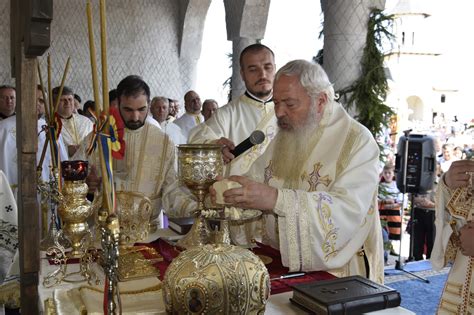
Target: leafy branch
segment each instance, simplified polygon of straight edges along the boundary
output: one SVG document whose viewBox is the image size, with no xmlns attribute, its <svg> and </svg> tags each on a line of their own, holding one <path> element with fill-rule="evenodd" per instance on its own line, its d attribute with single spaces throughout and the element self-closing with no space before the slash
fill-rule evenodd
<svg viewBox="0 0 474 315">
<path fill-rule="evenodd" d="M 345 101 L 346 108 L 350 108 L 355 107 L 357 113 L 355 117 L 358 121 L 368 128 L 374 136 L 376 138 L 384 128 L 389 125 L 389 118 L 395 114 L 391 107 L 385 104 L 388 88 L 387 80 L 384 68 L 384 55 L 382 47 L 385 40 L 391 41 L 394 37 L 391 31 L 393 23 L 393 15 L 384 15 L 380 9 L 373 8 L 370 14 L 368 24 L 368 30 L 366 38 L 366 45 L 364 49 L 361 64 L 361 75 L 352 85 L 337 92 Z"/>
</svg>

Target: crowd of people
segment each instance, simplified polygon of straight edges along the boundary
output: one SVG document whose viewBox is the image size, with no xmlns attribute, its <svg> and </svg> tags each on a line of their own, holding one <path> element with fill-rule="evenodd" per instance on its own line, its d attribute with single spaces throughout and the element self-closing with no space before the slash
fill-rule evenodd
<svg viewBox="0 0 474 315">
<path fill-rule="evenodd" d="M 395 179 L 396 146 L 388 135 L 383 142 L 385 147 L 386 163 L 381 174 L 379 190 L 379 207 L 383 228 L 384 241 L 386 245 L 385 260 L 387 262 L 389 252 L 393 255 L 398 256 L 400 237 L 402 233 L 402 217 L 405 216 L 404 229 L 413 239 L 410 247 L 409 260 L 417 260 L 430 259 L 436 233 L 435 226 L 436 191 L 443 176 L 455 161 L 470 159 L 474 152 L 473 132 L 467 125 L 462 128 L 449 128 L 452 132 L 446 133 L 447 128 L 433 123 L 427 132 L 426 127 L 418 131 L 413 131 L 414 134 L 425 134 L 430 138 L 434 148 L 435 168 L 431 191 L 419 191 L 418 193 L 403 195 L 398 188 Z"/>
<path fill-rule="evenodd" d="M 384 240 L 399 240 L 402 233 L 402 199 L 395 183 L 393 158 L 381 169 L 379 147 L 369 130 L 352 118 L 335 98 L 333 86 L 321 65 L 302 60 L 291 61 L 277 71 L 273 50 L 261 44 L 253 44 L 243 50 L 240 56 L 240 72 L 247 91 L 221 108 L 212 98 L 202 102 L 197 91 L 191 90 L 184 94 L 184 113 L 180 111 L 179 101 L 165 96 L 152 96 L 148 85 L 141 76 L 128 75 L 109 93 L 110 105 L 118 109 L 124 124 L 125 155 L 123 159 L 114 161 L 115 190 L 141 192 L 153 202 L 152 220 L 156 220 L 162 210 L 169 216 L 189 216 L 196 207 L 195 200 L 189 190 L 180 184 L 176 172 L 176 145 L 187 143 L 216 143 L 221 145 L 226 169 L 224 176 L 240 185 L 224 192 L 223 198 L 228 206 L 244 209 L 257 209 L 263 211 L 263 220 L 233 229 L 235 240 L 246 243 L 259 240 L 279 250 L 284 264 L 291 271 L 325 270 L 337 276 L 362 275 L 382 284 L 384 276 Z M 60 145 L 64 150 L 62 159 L 83 159 L 89 161 L 91 170 L 87 180 L 91 192 L 100 188 L 101 174 L 97 156 L 86 154 L 92 136 L 95 105 L 93 101 L 86 101 L 81 109 L 81 99 L 66 85 L 59 96 L 59 87 L 52 90 L 53 100 L 60 99 L 56 117 L 61 126 Z M 16 164 L 14 143 L 15 87 L 1 86 L 0 91 L 0 140 L 4 154 L 0 157 L 0 169 L 6 173 L 11 185 L 17 185 Z M 414 238 L 421 241 L 414 246 L 414 259 L 430 258 L 435 236 L 435 204 L 432 194 L 413 196 L 416 217 Z M 472 172 L 472 162 L 460 159 L 472 152 L 472 143 L 457 152 L 449 140 L 438 149 L 438 182 L 450 189 L 467 185 L 467 179 L 451 171 L 461 166 L 463 173 Z M 255 130 L 262 130 L 266 140 L 235 157 L 232 150 Z M 44 95 L 38 88 L 37 107 L 40 132 L 44 123 Z M 211 199 L 215 201 L 216 191 L 210 189 Z M 432 229 L 424 228 L 420 222 L 427 222 Z M 381 224 L 381 218 L 387 222 L 386 226 Z"/>
</svg>

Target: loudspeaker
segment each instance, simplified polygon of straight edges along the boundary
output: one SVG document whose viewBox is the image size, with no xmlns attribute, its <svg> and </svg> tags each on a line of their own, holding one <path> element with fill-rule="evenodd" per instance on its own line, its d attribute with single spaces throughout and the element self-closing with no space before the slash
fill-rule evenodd
<svg viewBox="0 0 474 315">
<path fill-rule="evenodd" d="M 436 151 L 435 151 L 433 138 L 426 135 L 421 135 L 414 134 L 406 136 L 402 136 L 398 143 L 396 159 L 396 165 L 395 169 L 396 173 L 396 183 L 399 190 L 403 193 L 425 193 L 431 189 L 432 189 L 435 179 L 436 173 Z M 404 185 L 404 168 L 406 164 L 406 188 Z"/>
</svg>

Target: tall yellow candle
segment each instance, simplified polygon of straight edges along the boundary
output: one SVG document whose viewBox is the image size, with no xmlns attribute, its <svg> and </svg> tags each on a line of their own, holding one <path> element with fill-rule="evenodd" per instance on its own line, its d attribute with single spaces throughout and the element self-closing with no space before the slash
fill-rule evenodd
<svg viewBox="0 0 474 315">
<path fill-rule="evenodd" d="M 103 104 L 103 110 L 106 117 L 106 123 L 105 128 L 102 132 L 109 135 L 109 105 L 108 90 L 107 67 L 107 55 L 106 42 L 107 36 L 106 27 L 105 0 L 100 0 L 99 11 L 100 11 L 101 51 L 102 80 Z M 111 214 L 115 211 L 114 202 L 110 197 L 114 187 L 109 185 L 109 184 L 104 178 L 102 182 L 104 190 L 104 198 L 107 210 Z M 101 146 L 99 146 L 99 150 L 101 159 L 101 166 L 102 172 L 104 175 L 107 171 L 106 166 L 104 159 L 104 155 L 102 151 Z"/>
<path fill-rule="evenodd" d="M 41 90 L 45 104 L 44 109 L 45 107 L 45 109 L 46 120 L 48 124 L 49 126 L 53 120 L 54 122 L 54 118 L 50 113 L 50 102 L 48 97 L 47 99 L 47 94 L 45 90 L 45 87 L 43 82 L 40 64 L 38 61 L 37 66 L 37 67 L 40 85 L 41 86 Z M 43 153 L 41 157 L 40 162 L 38 165 L 39 168 L 41 166 L 44 159 L 43 155 L 45 154 L 45 149 L 47 146 L 48 140 L 50 144 L 51 143 L 52 143 L 53 136 L 51 132 L 48 130 L 46 139 L 43 150 Z M 58 157 L 55 153 L 53 147 L 53 145 L 49 145 L 50 150 L 50 154 L 52 158 L 52 160 L 53 168 L 57 168 L 58 160 L 57 162 Z M 48 96 L 51 97 L 51 94 Z"/>
<path fill-rule="evenodd" d="M 102 108 L 100 101 L 99 96 L 99 89 L 97 73 L 96 54 L 95 48 L 93 31 L 92 12 L 91 4 L 90 0 L 88 0 L 86 4 L 86 8 L 88 27 L 90 57 L 92 77 L 93 86 L 93 90 L 94 100 L 96 105 L 95 114 L 98 118 L 97 112 Z"/>
<path fill-rule="evenodd" d="M 38 61 L 37 66 L 37 68 L 39 80 L 41 88 L 42 96 L 43 94 L 43 99 L 45 103 L 45 111 L 46 121 L 49 123 L 51 120 L 49 109 L 50 109 L 49 105 L 49 101 L 47 97 L 47 95 L 43 81 L 42 76 L 40 63 Z"/>
<path fill-rule="evenodd" d="M 65 68 L 63 74 L 59 90 L 58 95 L 54 109 L 54 113 L 57 112 L 58 107 L 60 102 L 60 97 L 62 94 L 63 89 L 69 68 L 70 62 L 70 57 L 68 57 Z"/>
<path fill-rule="evenodd" d="M 106 27 L 105 0 L 100 0 L 100 14 L 101 36 L 101 52 L 102 74 L 102 78 L 103 100 L 103 106 L 104 112 L 108 118 L 109 112 L 109 106 L 108 89 L 107 66 L 107 34 Z M 108 133 L 108 123 L 107 123 L 105 132 Z"/>
<path fill-rule="evenodd" d="M 50 110 L 50 114 L 51 114 L 49 123 L 52 124 L 54 120 L 54 115 L 55 113 L 53 105 L 52 94 L 52 86 L 51 82 L 52 78 L 51 62 L 51 58 L 50 54 L 48 54 L 47 59 L 47 71 L 48 89 L 49 99 L 48 97 L 49 103 L 44 106 L 49 106 Z"/>
</svg>

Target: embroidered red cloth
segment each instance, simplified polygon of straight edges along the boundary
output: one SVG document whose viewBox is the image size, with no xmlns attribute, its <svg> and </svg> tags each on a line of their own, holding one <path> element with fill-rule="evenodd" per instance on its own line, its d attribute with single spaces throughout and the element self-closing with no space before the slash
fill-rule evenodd
<svg viewBox="0 0 474 315">
<path fill-rule="evenodd" d="M 307 272 L 304 276 L 286 279 L 280 279 L 271 281 L 271 294 L 276 294 L 290 291 L 292 290 L 291 285 L 316 281 L 336 278 L 335 276 L 323 271 Z M 135 244 L 148 246 L 153 248 L 162 255 L 163 261 L 155 263 L 155 265 L 160 271 L 160 279 L 162 281 L 167 268 L 173 259 L 179 255 L 180 249 L 165 241 L 160 239 L 148 244 L 141 243 Z M 270 275 L 270 279 L 279 277 L 286 274 L 289 272 L 288 268 L 283 266 L 281 262 L 281 257 L 279 251 L 261 243 L 257 243 L 258 246 L 251 250 L 257 255 L 269 256 L 272 260 L 272 262 L 266 265 Z"/>
</svg>

